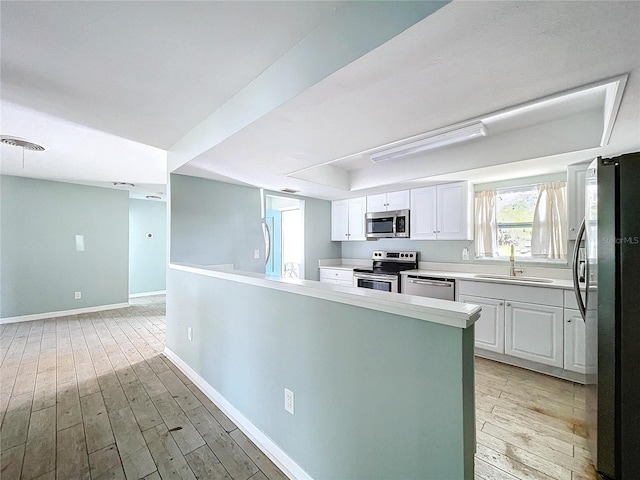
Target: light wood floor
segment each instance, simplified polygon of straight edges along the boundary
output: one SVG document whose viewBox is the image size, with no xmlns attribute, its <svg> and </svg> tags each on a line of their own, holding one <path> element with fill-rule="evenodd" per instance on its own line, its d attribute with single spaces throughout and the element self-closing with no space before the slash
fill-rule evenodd
<svg viewBox="0 0 640 480">
<path fill-rule="evenodd" d="M 590 457 L 585 437 L 585 390 L 583 386 L 526 370 L 476 357 L 476 418 L 477 426 L 476 477 L 488 480 L 536 479 L 593 480 L 597 478 Z"/>
<path fill-rule="evenodd" d="M 211 402 L 163 355 L 165 322 L 164 296 L 133 300 L 130 308 L 97 313 L 0 326 L 0 479 L 165 479 L 208 478 L 221 479 L 284 480 L 284 476 L 218 408 Z M 487 360 L 476 359 L 477 432 L 476 478 L 489 480 L 540 479 L 592 480 L 596 478 L 591 465 L 584 436 L 584 392 L 581 386 Z"/>
</svg>

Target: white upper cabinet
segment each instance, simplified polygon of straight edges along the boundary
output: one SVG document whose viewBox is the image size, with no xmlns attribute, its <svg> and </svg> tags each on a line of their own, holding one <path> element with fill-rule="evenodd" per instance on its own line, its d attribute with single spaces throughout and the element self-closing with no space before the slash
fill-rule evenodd
<svg viewBox="0 0 640 480">
<path fill-rule="evenodd" d="M 410 234 L 412 239 L 416 239 L 433 240 L 437 239 L 437 224 L 436 220 L 437 214 L 437 186 L 411 190 Z"/>
<path fill-rule="evenodd" d="M 365 228 L 366 201 L 366 197 L 359 197 L 361 198 L 349 199 L 349 241 L 362 240 L 366 240 Z"/>
<path fill-rule="evenodd" d="M 472 197 L 469 182 L 455 182 L 457 183 L 446 184 L 411 190 L 411 238 L 426 240 L 469 240 L 473 239 Z"/>
<path fill-rule="evenodd" d="M 410 193 L 408 190 L 392 192 L 369 196 L 367 196 L 367 212 L 378 212 L 399 210 L 408 209 L 410 208 Z"/>
<path fill-rule="evenodd" d="M 586 172 L 590 162 L 575 164 L 567 166 L 567 200 L 568 240 L 575 240 L 581 223 L 584 218 L 585 212 L 585 186 Z"/>
<path fill-rule="evenodd" d="M 331 237 L 332 241 L 344 241 L 348 240 L 349 228 L 349 200 L 332 201 L 332 214 Z"/>
<path fill-rule="evenodd" d="M 365 231 L 366 197 L 360 197 L 351 199 L 335 201 L 332 202 L 332 232 L 331 239 L 334 241 L 345 241 L 366 240 Z"/>
</svg>

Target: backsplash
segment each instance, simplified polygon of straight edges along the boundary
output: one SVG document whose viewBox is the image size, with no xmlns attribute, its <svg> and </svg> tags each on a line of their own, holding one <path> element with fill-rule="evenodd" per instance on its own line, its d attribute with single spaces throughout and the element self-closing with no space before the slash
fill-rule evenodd
<svg viewBox="0 0 640 480">
<path fill-rule="evenodd" d="M 508 261 L 492 260 L 475 260 L 474 241 L 422 241 L 406 239 L 380 239 L 375 241 L 342 242 L 342 258 L 351 259 L 370 259 L 374 250 L 399 250 L 418 251 L 419 262 L 454 263 L 484 265 L 508 265 Z M 522 263 L 526 265 L 544 268 L 567 269 L 571 260 L 567 264 L 526 261 Z M 467 247 L 469 251 L 469 261 L 462 260 L 462 250 Z M 569 242 L 569 255 L 573 249 L 574 242 Z M 521 263 L 517 260 L 516 264 Z"/>
</svg>

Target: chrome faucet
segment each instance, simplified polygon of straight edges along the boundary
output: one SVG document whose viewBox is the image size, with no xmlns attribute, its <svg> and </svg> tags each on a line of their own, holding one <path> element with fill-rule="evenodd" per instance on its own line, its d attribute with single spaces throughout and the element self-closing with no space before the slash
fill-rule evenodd
<svg viewBox="0 0 640 480">
<path fill-rule="evenodd" d="M 509 276 L 514 277 L 515 277 L 517 272 L 518 273 L 522 274 L 524 269 L 520 268 L 516 268 L 515 265 L 515 258 L 514 253 L 515 255 L 515 250 L 513 245 L 511 245 L 511 251 L 509 260 L 510 262 L 510 269 Z"/>
</svg>

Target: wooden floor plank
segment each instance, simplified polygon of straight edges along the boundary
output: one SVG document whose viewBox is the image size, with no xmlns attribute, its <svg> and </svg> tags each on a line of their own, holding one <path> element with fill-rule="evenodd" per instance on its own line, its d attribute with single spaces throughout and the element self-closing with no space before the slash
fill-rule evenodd
<svg viewBox="0 0 640 480">
<path fill-rule="evenodd" d="M 117 411 L 109 413 L 109 417 L 124 470 L 127 478 L 141 478 L 155 471 L 156 467 L 143 436 L 138 427 L 131 408 L 128 406 Z"/>
<path fill-rule="evenodd" d="M 32 479 L 56 469 L 56 407 L 52 406 L 32 413 L 26 444 L 22 475 L 22 479 Z"/>
<path fill-rule="evenodd" d="M 154 460 L 158 468 L 158 472 L 162 478 L 172 478 L 183 480 L 196 480 L 196 477 L 189 466 L 178 446 L 170 434 L 166 426 L 162 424 L 146 430 L 143 434 Z"/>
<path fill-rule="evenodd" d="M 114 443 L 91 453 L 89 453 L 89 460 L 91 477 L 92 479 L 101 478 L 116 478 L 119 471 L 124 479 L 124 473 L 116 445 Z"/>
<path fill-rule="evenodd" d="M 26 445 L 23 444 L 4 450 L 0 454 L 0 479 L 19 479 L 21 475 L 25 446 Z"/>
<path fill-rule="evenodd" d="M 475 465 L 475 478 L 485 480 L 518 480 L 516 477 L 483 460 L 476 458 Z"/>
<path fill-rule="evenodd" d="M 162 418 L 147 393 L 139 379 L 123 385 L 123 389 L 139 426 L 142 432 L 148 429 L 159 425 L 163 422 Z"/>
<path fill-rule="evenodd" d="M 201 406 L 201 404 L 193 394 L 173 371 L 169 370 L 168 371 L 158 374 L 158 378 L 160 379 L 172 396 L 184 411 L 187 411 Z"/>
<path fill-rule="evenodd" d="M 190 385 L 188 388 L 191 390 L 201 403 L 214 417 L 223 428 L 228 432 L 234 431 L 237 427 L 205 394 L 194 385 Z"/>
<path fill-rule="evenodd" d="M 104 402 L 108 412 L 110 413 L 118 411 L 128 406 L 128 401 L 126 396 L 121 386 L 119 384 L 112 388 L 102 390 L 102 394 Z"/>
<path fill-rule="evenodd" d="M 57 393 L 56 376 L 50 372 L 37 373 L 32 409 L 34 411 L 56 405 Z"/>
<path fill-rule="evenodd" d="M 2 451 L 25 443 L 27 439 L 32 405 L 32 395 L 28 393 L 17 397 L 11 397 L 8 405 L 8 409 L 4 417 L 2 425 L 0 428 L 0 448 Z"/>
<path fill-rule="evenodd" d="M 57 410 L 57 429 L 61 430 L 82 422 L 82 414 L 80 404 L 80 400 L 78 392 L 76 381 L 63 384 L 57 384 L 57 398 L 56 402 Z"/>
<path fill-rule="evenodd" d="M 201 407 L 188 411 L 187 415 L 201 435 L 202 435 L 213 452 L 233 478 L 237 480 L 246 480 L 258 471 L 258 468 L 240 446 L 238 446 L 224 429 L 220 425 L 210 413 L 204 407 Z"/>
<path fill-rule="evenodd" d="M 152 397 L 167 391 L 166 387 L 158 377 L 156 373 L 152 370 L 146 362 L 140 362 L 132 366 L 138 378 L 144 387 L 150 397 Z"/>
<path fill-rule="evenodd" d="M 205 445 L 184 456 L 195 475 L 197 479 L 218 480 L 232 480 L 227 471 L 210 449 L 208 445 Z"/>
<path fill-rule="evenodd" d="M 79 394 L 80 398 L 100 391 L 100 386 L 92 363 L 75 364 Z"/>
<path fill-rule="evenodd" d="M 21 363 L 17 373 L 17 376 L 13 388 L 12 396 L 17 396 L 33 392 L 35 388 L 35 384 L 37 371 L 38 360 L 27 363 Z"/>
<path fill-rule="evenodd" d="M 151 398 L 153 402 L 170 432 L 183 454 L 186 454 L 205 444 L 205 441 L 184 412 L 171 396 L 169 391 Z"/>
<path fill-rule="evenodd" d="M 557 480 L 571 480 L 571 470 L 556 464 L 540 456 L 531 453 L 530 449 L 522 448 L 481 431 L 477 433 L 477 444 L 487 447 L 504 455 L 510 459 Z"/>
<path fill-rule="evenodd" d="M 255 445 L 238 427 L 229 434 L 234 441 L 239 445 L 248 456 L 265 475 L 268 480 L 287 480 L 287 477 L 272 463 L 270 459 L 265 456 Z"/>
<path fill-rule="evenodd" d="M 62 479 L 90 479 L 90 475 L 84 429 L 82 424 L 78 424 L 57 432 L 57 440 L 56 477 Z"/>
<path fill-rule="evenodd" d="M 103 400 L 101 391 L 81 398 L 81 407 L 86 439 L 87 451 L 91 453 L 113 444 L 115 440 L 112 431 L 106 407 Z"/>
<path fill-rule="evenodd" d="M 585 475 L 593 475 L 593 467 L 590 461 L 581 457 L 576 457 L 559 452 L 542 443 L 536 442 L 530 437 L 516 434 L 503 428 L 498 427 L 486 421 L 482 429 L 483 433 L 487 434 L 500 439 L 510 444 L 526 450 L 531 453 L 550 461 L 557 465 L 578 473 Z M 481 442 L 480 437 L 477 442 Z"/>
</svg>

